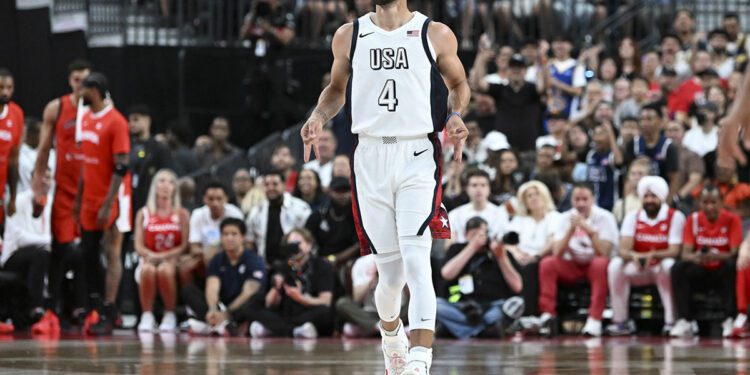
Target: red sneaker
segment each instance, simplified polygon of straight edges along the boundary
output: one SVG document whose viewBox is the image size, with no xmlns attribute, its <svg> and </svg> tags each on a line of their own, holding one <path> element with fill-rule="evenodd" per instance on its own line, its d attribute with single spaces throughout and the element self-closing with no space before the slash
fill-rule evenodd
<svg viewBox="0 0 750 375">
<path fill-rule="evenodd" d="M 92 310 L 85 318 L 83 332 L 87 335 L 90 329 L 90 328 L 98 323 L 100 319 L 98 312 L 96 310 Z"/>
<path fill-rule="evenodd" d="M 60 323 L 58 317 L 51 310 L 47 310 L 41 319 L 36 323 L 32 327 L 32 334 L 42 335 L 46 335 L 55 334 L 60 332 Z"/>
<path fill-rule="evenodd" d="M 15 329 L 14 325 L 11 323 L 0 322 L 0 334 L 4 335 L 13 334 L 13 333 Z"/>
</svg>

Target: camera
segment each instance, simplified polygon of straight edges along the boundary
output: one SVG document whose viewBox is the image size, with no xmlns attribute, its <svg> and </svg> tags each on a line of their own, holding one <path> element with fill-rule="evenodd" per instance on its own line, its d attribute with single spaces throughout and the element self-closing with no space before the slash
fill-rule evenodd
<svg viewBox="0 0 750 375">
<path fill-rule="evenodd" d="M 291 243 L 281 247 L 279 250 L 279 258 L 273 262 L 272 267 L 275 273 L 282 276 L 286 285 L 292 286 L 296 286 L 297 280 L 298 280 L 297 273 L 292 266 L 289 265 L 289 259 L 298 255 L 301 250 L 298 243 Z"/>
<path fill-rule="evenodd" d="M 270 16 L 272 12 L 272 10 L 271 6 L 267 1 L 263 0 L 260 0 L 256 2 L 255 9 L 255 16 L 258 18 L 264 18 Z"/>
<path fill-rule="evenodd" d="M 519 234 L 514 231 L 510 231 L 512 232 L 508 232 L 503 235 L 502 240 L 503 244 L 510 245 L 518 245 L 520 242 Z"/>
</svg>

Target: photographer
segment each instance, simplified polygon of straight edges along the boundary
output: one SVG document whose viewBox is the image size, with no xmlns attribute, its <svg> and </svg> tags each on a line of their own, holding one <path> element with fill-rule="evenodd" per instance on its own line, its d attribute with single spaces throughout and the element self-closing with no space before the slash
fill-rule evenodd
<svg viewBox="0 0 750 375">
<path fill-rule="evenodd" d="M 308 338 L 318 338 L 318 332 L 326 332 L 330 330 L 332 312 L 331 307 L 334 285 L 334 272 L 329 262 L 313 254 L 314 240 L 309 231 L 302 229 L 294 229 L 283 240 L 284 245 L 280 250 L 281 255 L 287 259 L 286 263 L 278 261 L 273 264 L 275 273 L 271 278 L 271 287 L 265 298 L 265 309 L 253 313 L 250 335 L 254 338 L 274 336 Z"/>
<path fill-rule="evenodd" d="M 182 298 L 194 313 L 203 320 L 189 319 L 190 331 L 195 334 L 214 334 L 223 335 L 230 323 L 236 322 L 247 321 L 251 312 L 256 309 L 254 300 L 259 299 L 263 296 L 258 292 L 263 291 L 266 274 L 265 266 L 262 259 L 254 252 L 244 248 L 243 242 L 246 231 L 246 226 L 242 220 L 235 218 L 226 218 L 220 223 L 221 237 L 220 241 L 221 251 L 210 262 L 208 267 L 205 293 L 192 284 L 184 288 L 182 292 Z"/>
<path fill-rule="evenodd" d="M 524 307 L 523 300 L 515 295 L 521 292 L 523 284 L 520 276 L 516 270 L 502 244 L 495 241 L 490 242 L 487 222 L 479 217 L 473 217 L 466 223 L 466 233 L 467 243 L 454 244 L 447 251 L 441 270 L 441 276 L 449 283 L 449 299 L 437 298 L 437 321 L 457 338 L 464 339 L 476 336 L 488 328 L 498 326 L 499 334 L 503 335 L 503 328 L 508 326 L 522 315 Z"/>
<path fill-rule="evenodd" d="M 265 56 L 265 49 L 281 50 L 293 41 L 295 34 L 295 26 L 294 15 L 286 10 L 277 0 L 256 0 L 252 9 L 246 16 L 240 31 L 240 35 L 241 39 L 247 39 L 252 41 L 255 46 L 256 56 L 260 57 Z"/>
</svg>

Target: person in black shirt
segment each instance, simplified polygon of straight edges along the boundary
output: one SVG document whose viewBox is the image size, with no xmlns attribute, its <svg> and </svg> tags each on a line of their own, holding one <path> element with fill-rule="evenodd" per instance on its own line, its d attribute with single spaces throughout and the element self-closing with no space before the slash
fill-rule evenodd
<svg viewBox="0 0 750 375">
<path fill-rule="evenodd" d="M 678 148 L 666 136 L 662 131 L 663 125 L 663 120 L 661 107 L 655 104 L 649 104 L 642 107 L 639 122 L 641 134 L 626 144 L 624 155 L 624 165 L 629 165 L 637 157 L 643 155 L 649 157 L 652 162 L 651 167 L 651 174 L 660 176 L 669 182 L 670 189 L 670 193 L 667 201 L 671 204 L 672 198 L 680 187 L 679 180 L 679 157 Z"/>
<path fill-rule="evenodd" d="M 351 186 L 348 178 L 342 177 L 333 177 L 329 189 L 329 199 L 325 205 L 318 210 L 313 211 L 306 224 L 306 228 L 313 234 L 319 247 L 318 256 L 325 257 L 332 265 L 336 266 L 344 264 L 358 255 L 359 245 L 351 203 Z"/>
<path fill-rule="evenodd" d="M 144 105 L 134 105 L 128 112 L 128 120 L 131 137 L 130 168 L 132 179 L 132 209 L 134 213 L 145 205 L 152 179 L 156 172 L 164 168 L 173 169 L 172 157 L 168 148 L 151 136 L 151 117 L 149 108 Z"/>
<path fill-rule="evenodd" d="M 287 260 L 273 266 L 275 272 L 270 279 L 270 288 L 265 298 L 265 309 L 253 312 L 250 333 L 253 338 L 275 336 L 309 338 L 317 338 L 319 332 L 324 333 L 330 332 L 334 283 L 334 273 L 330 264 L 324 259 L 312 254 L 315 245 L 313 236 L 306 229 L 294 229 L 284 239 L 284 251 Z"/>
<path fill-rule="evenodd" d="M 441 275 L 449 286 L 449 299 L 437 298 L 437 321 L 457 338 L 464 339 L 476 336 L 488 328 L 498 326 L 501 336 L 505 328 L 522 315 L 524 308 L 523 299 L 517 296 L 522 290 L 523 282 L 511 259 L 501 243 L 489 240 L 487 222 L 478 216 L 467 221 L 466 228 L 468 243 L 454 244 L 448 250 L 442 262 Z"/>
<path fill-rule="evenodd" d="M 473 90 L 490 95 L 494 98 L 496 109 L 496 124 L 495 129 L 506 135 L 510 144 L 516 149 L 521 152 L 531 151 L 535 149 L 535 140 L 544 133 L 542 117 L 543 107 L 542 96 L 546 89 L 546 75 L 542 74 L 535 85 L 525 81 L 526 69 L 526 60 L 519 54 L 514 54 L 509 61 L 510 74 L 508 84 L 490 84 L 484 79 L 487 71 L 487 64 L 493 58 L 494 52 L 484 43 L 480 42 L 480 47 L 470 77 L 470 83 Z"/>
<path fill-rule="evenodd" d="M 236 323 L 247 321 L 251 313 L 256 310 L 262 301 L 266 272 L 265 263 L 255 252 L 244 248 L 243 243 L 246 232 L 246 226 L 242 220 L 235 218 L 226 218 L 220 223 L 221 237 L 221 247 L 223 251 L 213 258 L 208 266 L 205 293 L 193 284 L 184 287 L 181 294 L 184 301 L 192 310 L 197 318 L 189 320 L 190 330 L 195 334 L 223 334 L 228 326 L 232 326 Z"/>
<path fill-rule="evenodd" d="M 289 12 L 286 8 L 279 4 L 279 0 L 256 0 L 252 9 L 246 16 L 240 31 L 240 37 L 254 43 L 255 55 L 259 57 L 265 56 L 267 49 L 276 50 L 282 50 L 293 41 L 295 34 L 295 19 L 293 13 Z"/>
</svg>

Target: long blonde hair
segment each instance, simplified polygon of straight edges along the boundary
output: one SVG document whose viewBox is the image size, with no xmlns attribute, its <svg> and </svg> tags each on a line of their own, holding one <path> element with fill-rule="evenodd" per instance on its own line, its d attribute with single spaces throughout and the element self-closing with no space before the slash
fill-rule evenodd
<svg viewBox="0 0 750 375">
<path fill-rule="evenodd" d="M 151 182 L 148 195 L 146 206 L 150 212 L 154 213 L 157 211 L 156 198 L 156 185 L 161 175 L 167 174 L 172 179 L 174 187 L 173 193 L 171 198 L 173 211 L 177 211 L 182 207 L 177 181 L 177 174 L 170 169 L 166 168 L 159 170 L 154 176 Z"/>
<path fill-rule="evenodd" d="M 556 207 L 547 186 L 541 182 L 536 180 L 532 180 L 525 183 L 520 186 L 517 193 L 518 206 L 516 210 L 517 215 L 524 216 L 529 216 L 530 214 L 527 207 L 524 198 L 525 193 L 531 189 L 536 188 L 540 195 L 544 203 L 545 210 L 545 214 L 556 210 Z"/>
</svg>

